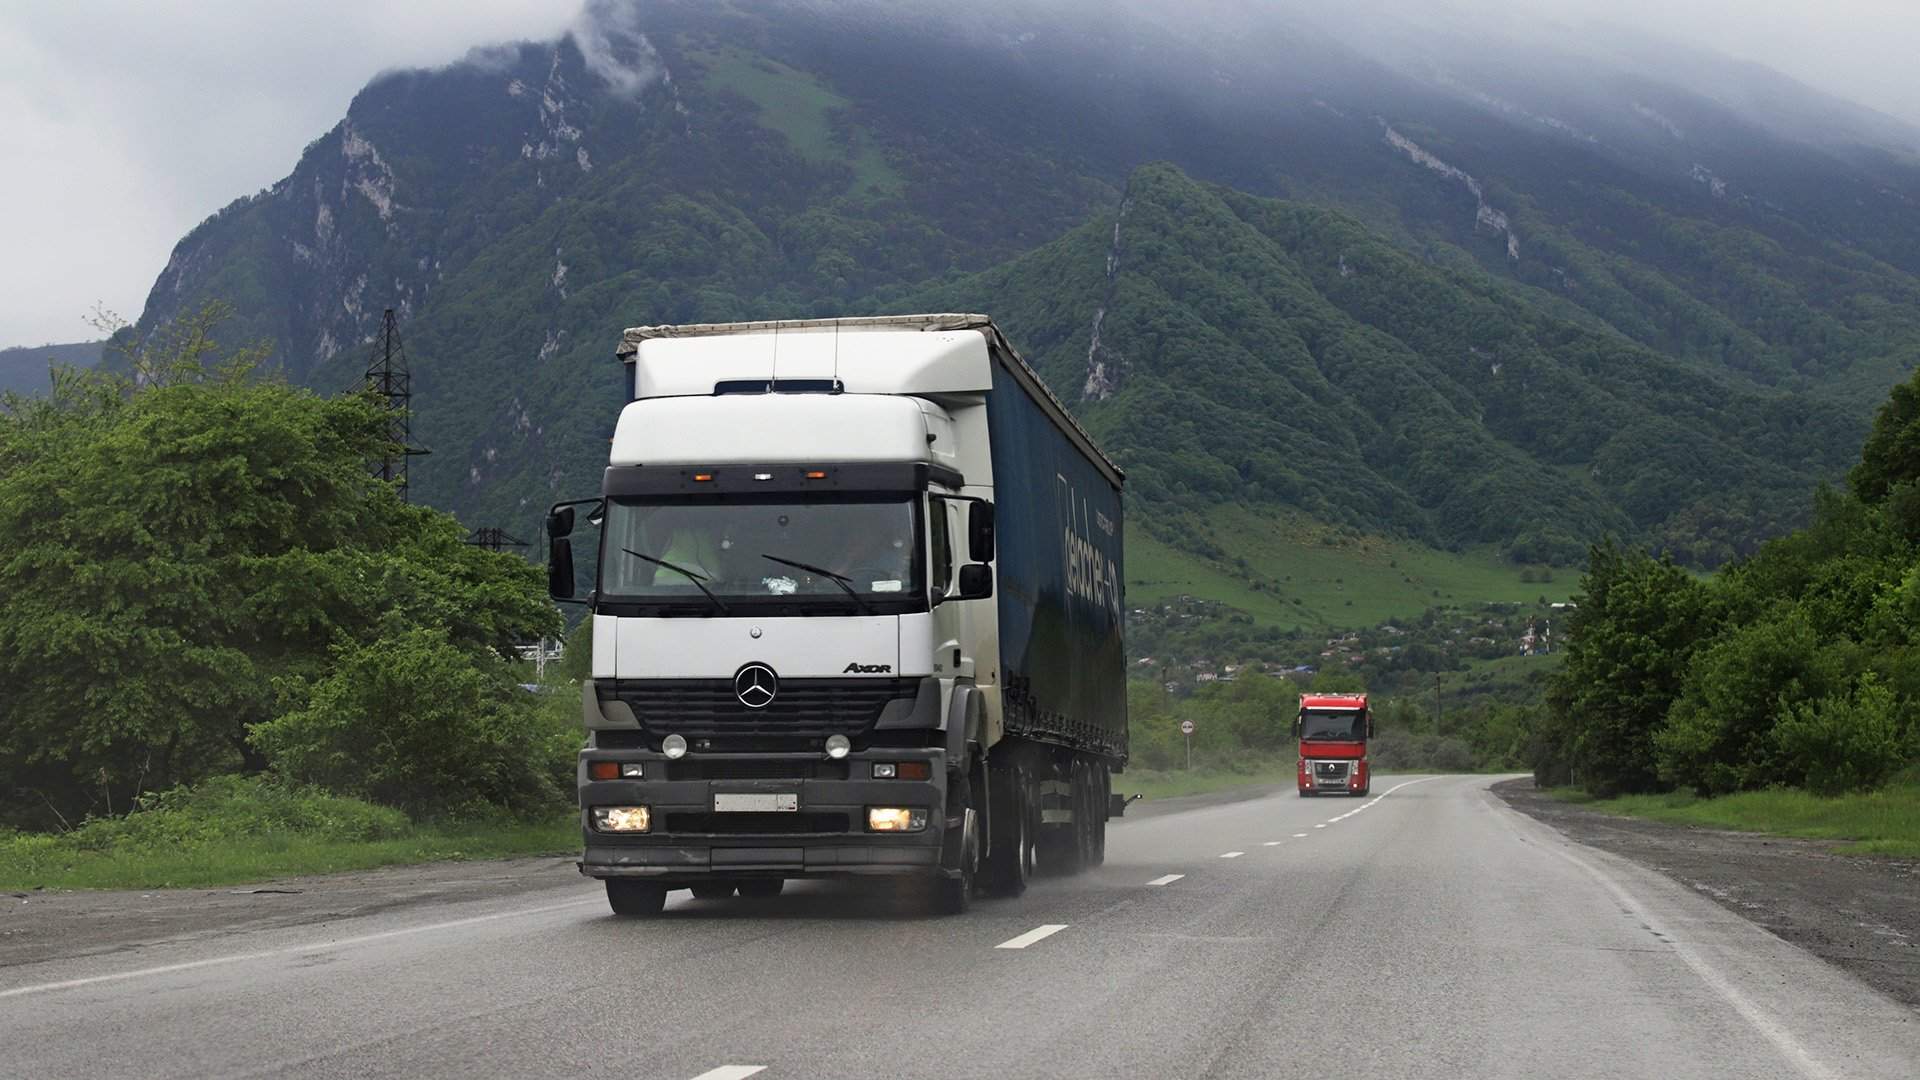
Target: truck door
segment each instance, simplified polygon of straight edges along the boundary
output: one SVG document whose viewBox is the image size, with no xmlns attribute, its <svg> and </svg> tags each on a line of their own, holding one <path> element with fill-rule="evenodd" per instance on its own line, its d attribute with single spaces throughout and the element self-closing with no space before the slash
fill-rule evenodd
<svg viewBox="0 0 1920 1080">
<path fill-rule="evenodd" d="M 939 594 L 952 594 L 958 587 L 958 568 L 965 557 L 965 502 L 935 496 L 929 499 L 928 529 L 930 548 L 928 570 L 930 588 Z M 933 608 L 935 653 L 932 669 L 943 681 L 973 676 L 973 658 L 965 653 L 967 604 L 949 601 Z"/>
</svg>

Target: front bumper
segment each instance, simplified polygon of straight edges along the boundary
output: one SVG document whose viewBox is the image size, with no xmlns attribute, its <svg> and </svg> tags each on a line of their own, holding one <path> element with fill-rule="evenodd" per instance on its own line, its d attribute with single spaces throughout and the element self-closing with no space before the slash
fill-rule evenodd
<svg viewBox="0 0 1920 1080">
<path fill-rule="evenodd" d="M 846 779 L 824 779 L 807 775 L 821 759 L 819 754 L 706 755 L 702 761 L 753 766 L 749 771 L 794 773 L 789 779 L 651 779 L 698 770 L 671 766 L 692 762 L 692 755 L 674 762 L 652 751 L 591 749 L 581 752 L 579 798 L 585 850 L 578 869 L 594 878 L 637 877 L 661 881 L 694 883 L 715 877 L 825 877 L 859 875 L 927 875 L 942 866 L 947 792 L 944 752 L 930 749 L 857 751 L 841 761 Z M 619 834 L 597 832 L 590 826 L 592 806 L 645 805 L 653 821 L 647 833 Z M 874 833 L 866 830 L 868 807 L 916 807 L 927 811 L 927 828 L 913 833 Z M 795 794 L 797 811 L 736 813 L 716 810 L 716 794 Z M 872 762 L 926 761 L 931 764 L 927 781 L 870 779 Z M 587 781 L 587 766 L 592 761 L 641 762 L 646 779 Z"/>
<path fill-rule="evenodd" d="M 1370 764 L 1363 759 L 1307 759 L 1297 771 L 1297 785 L 1303 791 L 1335 793 L 1358 792 L 1368 787 L 1370 774 Z"/>
</svg>

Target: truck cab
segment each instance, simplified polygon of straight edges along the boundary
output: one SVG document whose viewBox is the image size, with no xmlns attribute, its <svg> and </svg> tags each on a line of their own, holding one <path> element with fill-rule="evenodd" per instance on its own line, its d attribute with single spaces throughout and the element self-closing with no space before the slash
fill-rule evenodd
<svg viewBox="0 0 1920 1080">
<path fill-rule="evenodd" d="M 1366 748 L 1374 730 L 1366 694 L 1303 694 L 1293 730 L 1298 743 L 1297 788 L 1301 798 L 1321 794 L 1369 795 L 1370 789 L 1370 765 Z"/>
</svg>

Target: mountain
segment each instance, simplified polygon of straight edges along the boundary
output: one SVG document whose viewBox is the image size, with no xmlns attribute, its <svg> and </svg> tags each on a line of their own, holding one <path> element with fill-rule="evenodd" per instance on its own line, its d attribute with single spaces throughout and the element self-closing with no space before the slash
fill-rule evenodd
<svg viewBox="0 0 1920 1080">
<path fill-rule="evenodd" d="M 50 370 L 53 366 L 68 366 L 76 368 L 91 368 L 101 361 L 104 342 L 53 344 L 31 347 L 15 347 L 0 349 L 0 393 L 13 392 L 29 396 L 45 395 L 51 387 Z"/>
<path fill-rule="evenodd" d="M 991 0 L 958 14 L 857 0 L 732 3 L 598 3 L 562 41 L 484 49 L 451 67 L 376 78 L 279 184 L 228 206 L 180 241 L 139 324 L 149 329 L 212 297 L 236 304 L 235 337 L 271 339 L 291 376 L 329 390 L 355 384 L 384 306 L 398 308 L 414 373 L 415 493 L 480 523 L 528 530 L 548 500 L 593 489 L 621 391 L 610 348 L 625 325 L 941 307 L 991 310 L 1132 471 L 1138 519 L 1190 554 L 1231 561 L 1207 527 L 1225 507 L 1278 521 L 1285 513 L 1452 550 L 1495 545 L 1517 559 L 1565 561 L 1600 534 L 1621 533 L 1712 565 L 1799 521 L 1814 483 L 1842 472 L 1887 386 L 1920 364 L 1920 140 L 1905 126 L 1742 67 L 1670 69 L 1669 46 L 1614 35 L 1583 46 L 1442 24 L 1319 24 L 1236 4 L 1221 19 L 1175 18 L 1144 2 L 1093 7 Z"/>
</svg>

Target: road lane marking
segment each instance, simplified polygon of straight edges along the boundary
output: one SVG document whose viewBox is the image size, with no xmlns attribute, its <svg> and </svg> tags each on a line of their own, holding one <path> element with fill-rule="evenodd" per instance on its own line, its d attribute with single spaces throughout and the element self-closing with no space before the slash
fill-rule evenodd
<svg viewBox="0 0 1920 1080">
<path fill-rule="evenodd" d="M 692 1080 L 743 1080 L 765 1070 L 768 1066 L 725 1065 L 696 1076 Z"/>
<path fill-rule="evenodd" d="M 1697 977 L 1724 1000 L 1805 1077 L 1826 1080 L 1840 1075 L 1817 1058 L 1781 1021 L 1741 992 L 1728 977 L 1695 950 L 1666 929 L 1663 921 L 1605 870 L 1575 855 L 1564 847 L 1569 842 L 1554 832 L 1553 839 L 1558 842 L 1535 845 L 1581 870 L 1610 894 L 1616 902 L 1677 955 Z M 1515 822 L 1502 815 L 1500 819 L 1507 830 L 1521 843 L 1532 844 Z"/>
<path fill-rule="evenodd" d="M 1066 924 L 1045 924 L 996 946 L 997 949 L 1024 949 L 1066 928 Z"/>
<path fill-rule="evenodd" d="M 1226 859 L 1238 858 L 1244 855 L 1244 851 L 1229 851 L 1218 856 L 1219 858 Z"/>
<path fill-rule="evenodd" d="M 602 903 L 596 898 L 478 916 L 330 941 L 315 942 L 275 949 L 158 966 L 102 975 L 17 987 L 0 991 L 0 999 L 54 991 L 289 955 L 323 952 L 411 935 L 474 925 L 504 919 L 540 914 Z"/>
<path fill-rule="evenodd" d="M 1282 841 L 1277 840 L 1273 841 L 1268 841 L 1263 843 L 1263 846 L 1268 847 L 1278 846 L 1282 844 Z"/>
<path fill-rule="evenodd" d="M 1305 838 L 1309 835 L 1305 832 L 1301 833 L 1293 834 L 1293 838 Z"/>
<path fill-rule="evenodd" d="M 1167 885 L 1182 879 L 1186 875 L 1180 874 L 1170 874 L 1145 882 L 1149 886 L 1162 886 Z"/>
<path fill-rule="evenodd" d="M 1321 823 L 1313 826 L 1316 829 L 1323 829 L 1327 827 L 1327 823 Z"/>
</svg>

